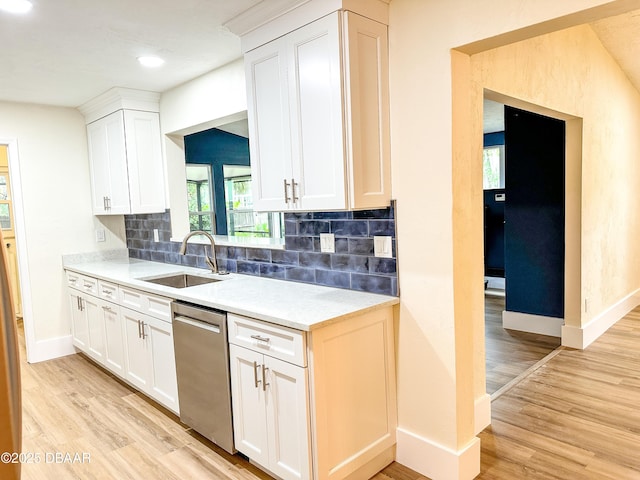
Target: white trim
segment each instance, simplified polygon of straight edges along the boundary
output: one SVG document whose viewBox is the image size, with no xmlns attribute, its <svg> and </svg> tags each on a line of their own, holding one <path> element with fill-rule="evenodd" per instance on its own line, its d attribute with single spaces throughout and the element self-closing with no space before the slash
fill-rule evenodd
<svg viewBox="0 0 640 480">
<path fill-rule="evenodd" d="M 491 395 L 487 393 L 475 399 L 474 406 L 474 434 L 478 434 L 491 424 Z"/>
<path fill-rule="evenodd" d="M 583 326 L 579 327 L 567 325 L 562 327 L 562 345 L 571 348 L 584 349 L 604 333 L 619 320 L 636 307 L 640 305 L 640 288 L 625 297 L 595 317 Z"/>
<path fill-rule="evenodd" d="M 564 322 L 563 318 L 550 317 L 539 315 L 527 314 L 518 312 L 506 311 L 502 311 L 503 328 L 508 329 L 550 336 L 561 337 L 562 329 Z"/>
<path fill-rule="evenodd" d="M 462 450 L 454 451 L 402 428 L 397 428 L 397 450 L 396 461 L 434 480 L 469 480 L 475 478 L 480 472 L 480 440 L 476 437 Z"/>
<path fill-rule="evenodd" d="M 499 289 L 504 291 L 506 287 L 505 278 L 501 277 L 485 276 L 484 279 L 488 281 L 488 288 L 493 289 Z"/>
<path fill-rule="evenodd" d="M 73 346 L 71 334 L 59 337 L 37 341 L 28 358 L 28 363 L 36 363 L 53 359 L 77 353 L 76 349 Z"/>
<path fill-rule="evenodd" d="M 36 345 L 31 293 L 31 287 L 27 247 L 24 208 L 22 197 L 22 187 L 17 138 L 0 138 L 0 144 L 8 146 L 8 156 L 9 172 L 12 190 L 12 203 L 14 216 L 15 236 L 18 264 L 19 280 L 21 292 L 23 321 L 24 326 L 27 361 L 30 361 L 36 350 Z"/>
</svg>

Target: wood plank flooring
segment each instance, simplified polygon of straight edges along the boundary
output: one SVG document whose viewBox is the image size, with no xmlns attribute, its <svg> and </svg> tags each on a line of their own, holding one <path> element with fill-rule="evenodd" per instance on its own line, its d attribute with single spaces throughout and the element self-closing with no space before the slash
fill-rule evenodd
<svg viewBox="0 0 640 480">
<path fill-rule="evenodd" d="M 478 478 L 483 480 L 506 479 L 566 480 L 571 479 L 640 479 L 640 329 L 640 308 L 636 308 L 584 351 L 563 348 L 558 354 L 507 392 L 492 402 L 492 425 L 480 434 L 482 453 L 482 473 Z"/>
<path fill-rule="evenodd" d="M 505 297 L 486 295 L 485 301 L 486 380 L 487 393 L 493 394 L 514 379 L 541 360 L 560 346 L 560 338 L 547 336 L 512 330 L 507 330 L 502 327 L 502 312 L 505 307 Z"/>
<path fill-rule="evenodd" d="M 640 479 L 640 377 L 640 309 L 636 309 L 613 327 L 585 351 L 563 349 L 545 364 L 494 401 L 492 425 L 480 434 L 482 451 L 481 480 Z M 23 465 L 23 480 L 76 479 L 167 479 L 171 480 L 208 479 L 256 480 L 270 478 L 237 455 L 231 456 L 181 424 L 177 418 L 94 365 L 80 354 L 33 365 L 23 363 L 24 438 L 23 451 L 37 453 L 88 453 L 91 461 L 83 463 L 41 463 Z M 429 480 L 395 462 L 375 476 L 374 480 Z"/>
</svg>

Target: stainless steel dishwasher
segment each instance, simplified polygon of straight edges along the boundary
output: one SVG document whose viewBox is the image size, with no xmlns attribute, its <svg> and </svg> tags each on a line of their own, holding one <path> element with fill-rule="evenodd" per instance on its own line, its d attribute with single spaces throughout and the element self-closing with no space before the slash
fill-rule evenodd
<svg viewBox="0 0 640 480">
<path fill-rule="evenodd" d="M 175 355 L 181 421 L 218 445 L 229 453 L 235 453 L 233 437 L 227 328 L 225 312 L 180 302 L 173 302 L 172 306 Z"/>
</svg>

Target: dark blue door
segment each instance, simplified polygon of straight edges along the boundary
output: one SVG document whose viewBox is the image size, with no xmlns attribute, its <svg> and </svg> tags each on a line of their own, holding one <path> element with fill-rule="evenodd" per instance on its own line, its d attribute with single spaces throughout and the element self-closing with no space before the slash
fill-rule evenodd
<svg viewBox="0 0 640 480">
<path fill-rule="evenodd" d="M 563 121 L 506 106 L 505 111 L 505 152 L 506 156 L 505 187 L 505 253 L 506 309 L 511 311 L 560 318 L 564 317 L 565 190 L 565 125 Z"/>
</svg>

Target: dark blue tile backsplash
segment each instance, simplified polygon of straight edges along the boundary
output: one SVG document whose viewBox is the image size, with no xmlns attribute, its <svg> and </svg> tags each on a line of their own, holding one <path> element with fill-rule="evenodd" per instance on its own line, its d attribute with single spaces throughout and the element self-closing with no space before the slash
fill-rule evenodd
<svg viewBox="0 0 640 480">
<path fill-rule="evenodd" d="M 394 207 L 382 209 L 348 212 L 327 212 L 285 213 L 285 251 L 259 248 L 215 246 L 219 267 L 231 272 L 384 294 L 398 295 Z M 151 214 L 125 215 L 126 238 L 130 257 L 161 262 L 207 268 L 204 258 L 202 245 L 189 243 L 186 256 L 178 254 L 179 243 L 170 241 L 171 232 L 169 210 L 164 213 Z M 374 257 L 374 236 L 392 236 L 393 258 Z M 320 247 L 320 233 L 333 233 L 335 237 L 335 253 L 322 253 Z M 153 229 L 158 229 L 160 242 L 153 242 Z"/>
</svg>

